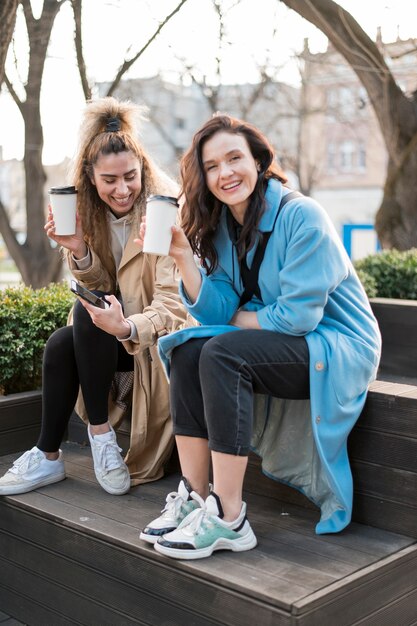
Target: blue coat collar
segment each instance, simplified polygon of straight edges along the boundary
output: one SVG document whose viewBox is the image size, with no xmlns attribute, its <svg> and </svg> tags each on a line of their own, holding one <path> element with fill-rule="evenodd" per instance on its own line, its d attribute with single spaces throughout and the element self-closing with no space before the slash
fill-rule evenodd
<svg viewBox="0 0 417 626">
<path fill-rule="evenodd" d="M 275 179 L 270 179 L 267 188 L 265 196 L 266 204 L 266 209 L 261 218 L 258 228 L 259 231 L 264 232 L 271 232 L 273 228 L 282 197 L 284 189 L 282 183 Z M 227 231 L 228 229 L 230 240 L 235 241 L 235 233 L 232 232 L 231 225 L 233 223 L 233 219 L 227 219 L 227 214 L 229 210 L 225 204 L 223 207 L 223 218 L 225 221 Z M 289 193 L 292 190 L 288 190 Z"/>
<path fill-rule="evenodd" d="M 270 232 L 273 228 L 276 215 L 283 195 L 283 185 L 278 180 L 270 179 L 268 185 L 265 196 L 266 200 L 266 210 L 262 216 L 258 227 L 261 232 Z"/>
</svg>

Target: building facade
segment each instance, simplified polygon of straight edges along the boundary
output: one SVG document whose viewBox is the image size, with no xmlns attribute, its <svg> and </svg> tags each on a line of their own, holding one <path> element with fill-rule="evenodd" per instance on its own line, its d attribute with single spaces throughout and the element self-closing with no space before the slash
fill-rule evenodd
<svg viewBox="0 0 417 626">
<path fill-rule="evenodd" d="M 365 225 L 372 225 L 382 199 L 387 165 L 387 152 L 377 120 L 367 94 L 353 70 L 329 42 L 326 52 L 316 54 L 310 53 L 307 41 L 303 52 L 304 68 L 304 101 L 308 103 L 306 119 L 302 123 L 302 176 L 307 178 L 313 170 L 312 194 L 326 209 L 341 236 L 348 230 L 361 242 L 361 249 L 352 254 L 357 257 L 374 251 L 377 245 L 375 233 L 361 227 Z M 417 40 L 413 39 L 383 43 L 379 29 L 376 43 L 386 62 L 403 91 L 410 94 L 417 88 Z M 357 230 L 351 227 L 356 224 L 360 226 Z"/>
<path fill-rule="evenodd" d="M 267 135 L 276 151 L 277 158 L 288 175 L 292 188 L 300 187 L 323 204 L 342 239 L 348 233 L 352 258 L 358 258 L 377 249 L 376 235 L 372 227 L 381 199 L 386 175 L 387 153 L 377 121 L 366 92 L 353 70 L 330 43 L 325 53 L 311 54 L 307 40 L 302 55 L 303 66 L 302 84 L 300 89 L 269 79 L 266 75 L 260 84 L 226 85 L 210 86 L 193 82 L 183 84 L 166 82 L 159 76 L 121 81 L 115 96 L 143 104 L 147 111 L 141 131 L 141 140 L 160 166 L 172 175 L 177 177 L 179 161 L 197 128 L 215 112 L 225 112 L 253 123 Z M 10 217 L 11 225 L 24 239 L 26 224 L 23 163 L 18 161 L 3 161 L 0 156 L 1 199 Z M 399 84 L 406 93 L 412 93 L 417 87 L 417 40 L 399 40 L 384 44 L 379 31 L 376 43 Z M 48 187 L 66 180 L 68 162 L 46 167 L 45 207 Z M 98 96 L 106 95 L 109 84 L 98 84 Z"/>
</svg>

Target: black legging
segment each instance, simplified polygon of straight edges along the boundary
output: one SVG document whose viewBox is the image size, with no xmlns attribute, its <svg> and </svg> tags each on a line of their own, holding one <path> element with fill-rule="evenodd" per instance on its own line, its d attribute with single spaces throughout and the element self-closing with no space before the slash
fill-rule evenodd
<svg viewBox="0 0 417 626">
<path fill-rule="evenodd" d="M 80 385 L 89 421 L 93 425 L 104 424 L 108 419 L 108 396 L 115 371 L 133 371 L 133 357 L 127 353 L 124 347 L 115 337 L 96 327 L 92 322 L 88 313 L 77 300 L 74 308 L 73 325 L 59 329 L 52 334 L 46 344 L 43 360 L 43 390 L 42 425 L 37 447 L 45 452 L 56 452 L 61 443 L 76 401 Z"/>
</svg>

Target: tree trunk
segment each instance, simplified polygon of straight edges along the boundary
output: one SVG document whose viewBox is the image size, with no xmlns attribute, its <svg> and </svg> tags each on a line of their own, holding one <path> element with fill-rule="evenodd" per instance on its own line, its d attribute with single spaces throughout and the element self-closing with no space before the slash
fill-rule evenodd
<svg viewBox="0 0 417 626">
<path fill-rule="evenodd" d="M 62 260 L 57 250 L 52 248 L 50 242 L 46 236 L 43 227 L 46 220 L 46 212 L 44 188 L 46 177 L 42 162 L 43 137 L 38 104 L 35 99 L 29 98 L 23 106 L 25 122 L 25 148 L 24 161 L 26 192 L 27 220 L 27 238 L 15 260 L 24 282 L 34 288 L 38 288 L 58 280 L 62 274 Z"/>
<path fill-rule="evenodd" d="M 367 92 L 379 123 L 381 132 L 389 155 L 387 174 L 382 202 L 376 217 L 375 227 L 383 248 L 396 248 L 402 250 L 417 246 L 417 178 L 415 174 L 417 166 L 417 129 L 416 96 L 407 97 L 396 82 L 378 48 L 349 13 L 332 0 L 316 0 L 309 2 L 302 0 L 279 0 L 312 23 L 324 33 L 355 72 Z"/>
<path fill-rule="evenodd" d="M 0 202 L 0 230 L 10 254 L 15 262 L 25 284 L 37 289 L 61 278 L 63 269 L 59 251 L 52 248 L 43 228 L 46 216 L 45 193 L 44 189 L 46 177 L 42 162 L 43 138 L 40 110 L 40 94 L 43 72 L 47 49 L 55 17 L 62 3 L 55 0 L 44 0 L 41 19 L 34 19 L 29 0 L 21 0 L 27 25 L 30 48 L 29 70 L 26 88 L 26 98 L 24 102 L 20 100 L 10 83 L 6 80 L 11 94 L 23 117 L 25 128 L 25 149 L 24 156 L 27 235 L 25 243 L 19 243 L 15 233 L 10 226 L 5 208 Z"/>
<path fill-rule="evenodd" d="M 4 68 L 10 42 L 13 34 L 16 18 L 16 13 L 19 2 L 19 0 L 3 0 L 0 4 L 0 88 L 2 84 L 4 76 Z"/>
<path fill-rule="evenodd" d="M 0 198 L 0 230 L 8 250 L 19 270 L 25 283 L 37 288 L 59 280 L 62 275 L 63 266 L 61 256 L 58 249 L 53 249 L 44 232 L 46 213 L 45 174 L 42 163 L 43 135 L 40 112 L 40 94 L 46 55 L 55 18 L 61 7 L 67 0 L 43 0 L 42 12 L 39 18 L 34 18 L 30 0 L 0 0 L 0 54 L 6 55 L 14 24 L 18 3 L 22 5 L 28 33 L 30 54 L 25 99 L 21 100 L 6 74 L 4 79 L 11 95 L 23 118 L 25 127 L 25 151 L 24 155 L 26 211 L 27 221 L 27 238 L 23 244 L 18 241 L 16 233 L 11 227 L 8 213 Z M 75 45 L 82 83 L 86 98 L 91 97 L 91 89 L 88 83 L 82 48 L 81 30 L 82 0 L 71 0 L 75 21 Z M 188 0 L 178 0 L 177 6 L 158 26 L 154 34 L 134 57 L 123 63 L 112 85 L 112 89 L 125 73 L 140 57 L 165 26 L 178 12 Z M 0 55 L 0 68 L 3 69 L 4 59 Z"/>
</svg>

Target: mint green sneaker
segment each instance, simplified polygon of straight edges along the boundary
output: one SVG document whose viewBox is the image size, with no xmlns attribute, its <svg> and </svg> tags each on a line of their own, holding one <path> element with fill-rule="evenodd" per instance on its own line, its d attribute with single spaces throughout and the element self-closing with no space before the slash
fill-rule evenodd
<svg viewBox="0 0 417 626">
<path fill-rule="evenodd" d="M 193 511 L 181 522 L 177 529 L 160 537 L 154 545 L 156 551 L 170 557 L 180 559 L 196 559 L 208 557 L 216 550 L 228 549 L 237 552 L 249 550 L 257 546 L 257 540 L 246 516 L 246 505 L 243 501 L 240 515 L 232 522 L 223 521 L 223 513 L 220 498 L 212 491 L 202 507 Z"/>
<path fill-rule="evenodd" d="M 153 520 L 140 534 L 140 538 L 149 543 L 155 544 L 159 537 L 176 529 L 183 520 L 194 510 L 204 505 L 204 501 L 197 493 L 193 491 L 191 486 L 185 477 L 182 477 L 178 487 L 178 491 L 169 493 L 166 498 L 166 504 L 159 517 Z"/>
</svg>

